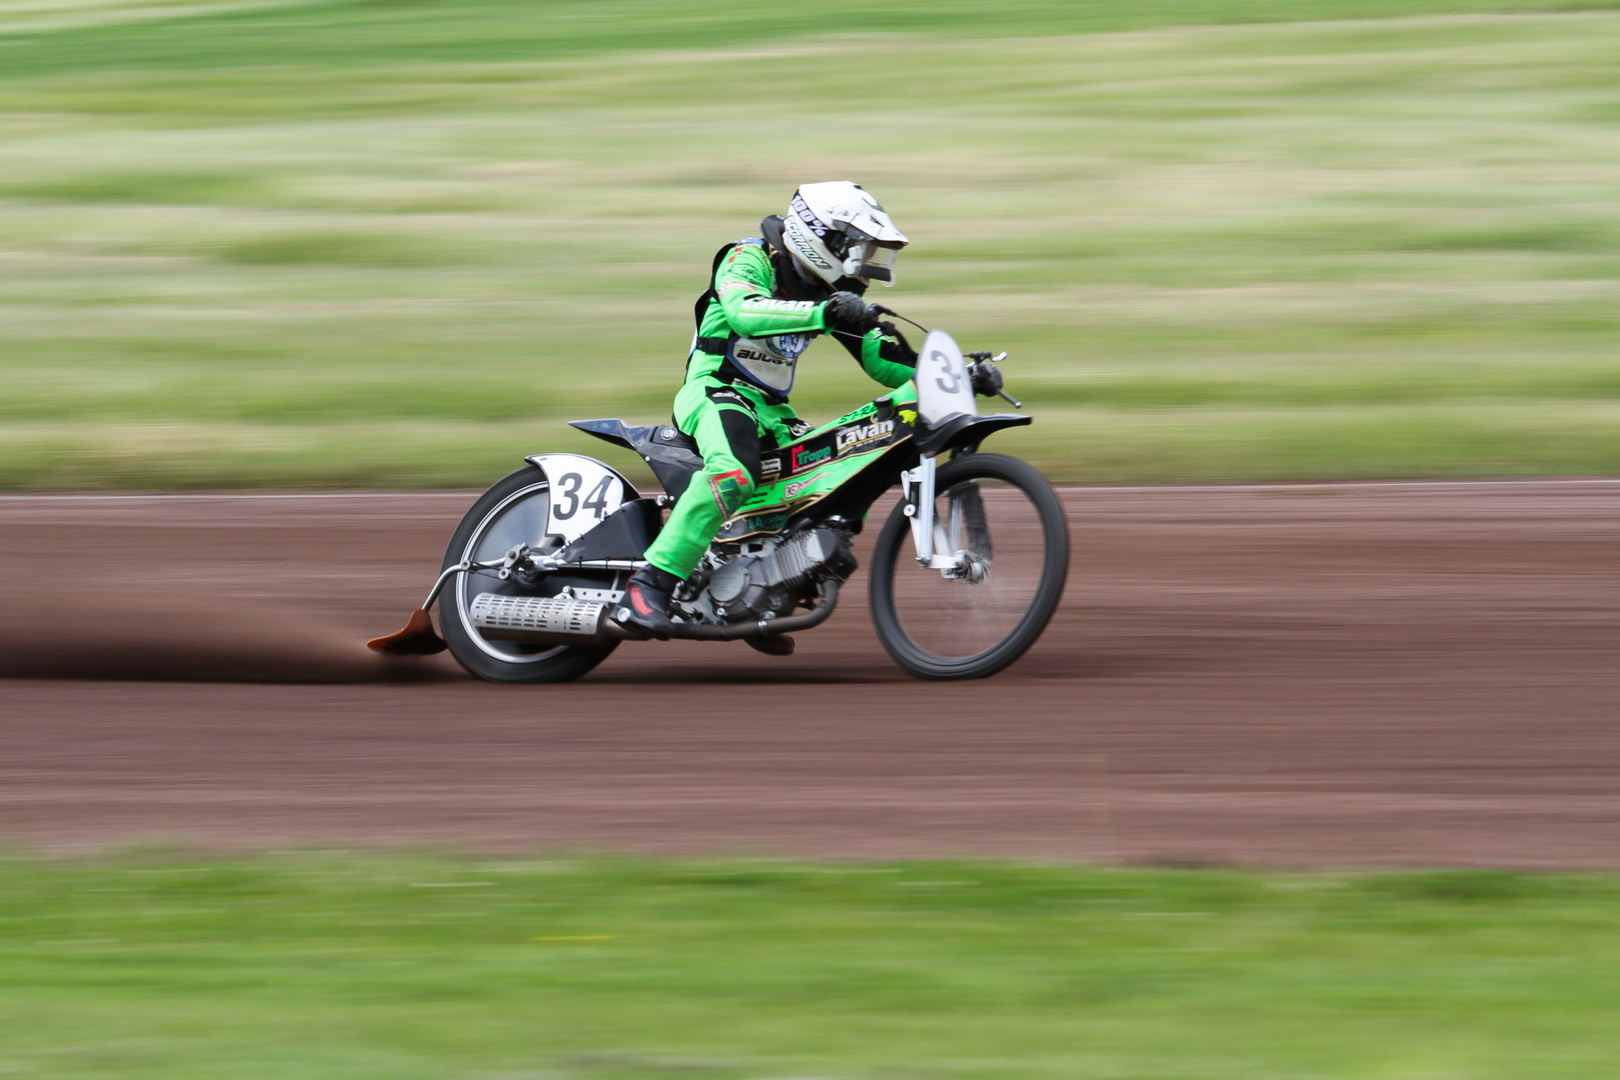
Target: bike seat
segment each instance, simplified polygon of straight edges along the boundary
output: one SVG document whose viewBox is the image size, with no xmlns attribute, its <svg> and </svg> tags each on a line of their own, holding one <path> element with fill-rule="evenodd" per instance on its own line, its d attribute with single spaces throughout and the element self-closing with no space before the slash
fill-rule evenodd
<svg viewBox="0 0 1620 1080">
<path fill-rule="evenodd" d="M 698 445 L 695 440 L 672 426 L 659 426 L 655 428 L 642 429 L 653 433 L 648 437 L 661 447 L 684 450 L 694 454 L 699 454 Z"/>
<path fill-rule="evenodd" d="M 633 450 L 647 462 L 667 494 L 676 499 L 686 490 L 693 475 L 702 469 L 703 462 L 695 441 L 671 425 L 628 425 L 618 418 L 569 422 L 575 427 L 604 440 Z"/>
</svg>

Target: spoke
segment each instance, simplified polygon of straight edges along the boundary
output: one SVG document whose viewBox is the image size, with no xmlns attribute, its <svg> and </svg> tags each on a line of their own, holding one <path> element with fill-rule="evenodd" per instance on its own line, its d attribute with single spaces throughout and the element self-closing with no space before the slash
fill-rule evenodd
<svg viewBox="0 0 1620 1080">
<path fill-rule="evenodd" d="M 963 659 L 990 651 L 1017 629 L 1037 593 L 1044 560 L 1044 537 L 1037 509 L 1023 491 L 993 480 L 982 479 L 960 483 L 936 501 L 936 511 L 955 549 L 967 550 L 967 509 L 963 492 L 973 490 L 987 551 L 995 552 L 984 579 L 977 583 L 946 577 L 938 571 L 918 572 L 896 567 L 895 606 L 906 633 L 919 648 L 943 659 Z"/>
<path fill-rule="evenodd" d="M 542 536 L 549 511 L 549 494 L 543 487 L 519 495 L 484 522 L 469 544 L 464 556 L 475 563 L 500 558 L 519 543 L 536 544 Z M 477 596 L 487 593 L 510 595 L 526 592 L 514 577 L 502 582 L 495 572 L 484 570 L 461 575 L 455 590 L 456 601 L 463 613 Z M 564 646 L 550 647 L 519 642 L 489 641 L 468 625 L 467 630 L 479 648 L 506 662 L 531 662 L 559 652 Z"/>
</svg>

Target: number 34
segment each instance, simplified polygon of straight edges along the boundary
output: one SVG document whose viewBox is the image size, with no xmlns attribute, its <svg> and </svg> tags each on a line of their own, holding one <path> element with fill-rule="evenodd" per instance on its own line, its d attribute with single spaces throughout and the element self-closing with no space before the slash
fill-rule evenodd
<svg viewBox="0 0 1620 1080">
<path fill-rule="evenodd" d="M 553 513 L 558 520 L 569 520 L 582 508 L 589 510 L 596 519 L 604 518 L 608 492 L 613 478 L 605 474 L 585 499 L 581 501 L 578 494 L 583 484 L 582 476 L 576 472 L 565 473 L 558 481 L 556 495 L 566 500 L 566 506 L 554 506 Z"/>
</svg>

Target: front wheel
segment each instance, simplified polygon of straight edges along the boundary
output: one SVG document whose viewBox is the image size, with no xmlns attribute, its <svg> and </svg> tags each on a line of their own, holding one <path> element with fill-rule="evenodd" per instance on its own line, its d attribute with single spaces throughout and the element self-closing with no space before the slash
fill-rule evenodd
<svg viewBox="0 0 1620 1080">
<path fill-rule="evenodd" d="M 936 546 L 942 554 L 965 552 L 966 569 L 959 572 L 924 569 L 916 564 L 904 502 L 895 507 L 877 541 L 871 568 L 870 599 L 876 632 L 887 653 L 907 672 L 924 679 L 969 679 L 994 675 L 1020 657 L 1043 633 L 1062 595 L 1068 567 L 1068 531 L 1061 504 L 1049 483 L 1032 466 L 1006 455 L 976 453 L 956 456 L 937 471 L 935 500 Z"/>
<path fill-rule="evenodd" d="M 477 571 L 456 575 L 440 594 L 440 629 L 454 657 L 468 672 L 487 681 L 511 683 L 547 683 L 567 681 L 585 674 L 607 657 L 618 643 L 603 647 L 584 645 L 557 646 L 487 640 L 471 622 L 470 609 L 473 600 L 481 593 L 528 594 L 514 577 L 502 582 L 493 571 Z M 441 571 L 466 560 L 476 562 L 498 559 L 518 543 L 538 544 L 544 534 L 549 512 L 549 485 L 543 471 L 532 464 L 507 475 L 481 496 L 455 530 L 445 553 Z M 604 582 L 548 575 L 541 592 L 553 595 L 562 584 L 579 584 L 600 588 Z"/>
</svg>

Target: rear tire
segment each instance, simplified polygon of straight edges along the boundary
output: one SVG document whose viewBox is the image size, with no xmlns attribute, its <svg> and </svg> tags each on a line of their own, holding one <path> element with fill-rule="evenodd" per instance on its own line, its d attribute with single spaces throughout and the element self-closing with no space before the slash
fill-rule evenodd
<svg viewBox="0 0 1620 1080">
<path fill-rule="evenodd" d="M 458 574 L 446 584 L 439 601 L 440 630 L 454 658 L 471 674 L 487 681 L 503 683 L 552 683 L 569 681 L 584 675 L 608 657 L 616 646 L 542 646 L 486 641 L 468 621 L 468 607 L 473 596 L 486 591 L 524 592 L 510 581 L 498 582 L 490 572 Z M 541 538 L 549 510 L 549 485 L 542 469 L 531 464 L 504 477 L 481 496 L 460 522 L 446 549 L 441 572 L 466 560 L 481 561 L 502 557 L 517 542 L 537 543 Z"/>
<path fill-rule="evenodd" d="M 936 519 L 944 524 L 955 546 L 975 553 L 984 570 L 980 580 L 956 579 L 916 566 L 905 504 L 896 505 L 876 542 L 869 583 L 870 603 L 878 638 L 896 663 L 916 677 L 933 680 L 984 678 L 1000 671 L 1018 659 L 1041 635 L 1055 610 L 1065 587 L 1069 552 L 1068 529 L 1060 501 L 1046 479 L 1029 464 L 1001 454 L 959 454 L 937 470 Z"/>
</svg>

